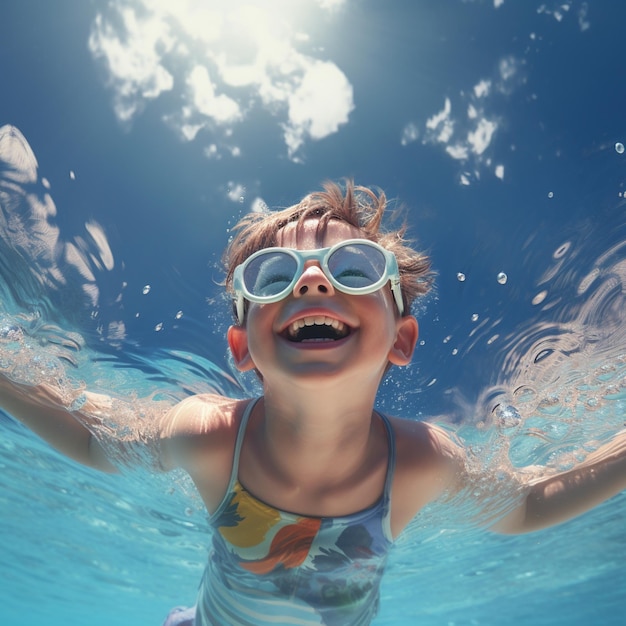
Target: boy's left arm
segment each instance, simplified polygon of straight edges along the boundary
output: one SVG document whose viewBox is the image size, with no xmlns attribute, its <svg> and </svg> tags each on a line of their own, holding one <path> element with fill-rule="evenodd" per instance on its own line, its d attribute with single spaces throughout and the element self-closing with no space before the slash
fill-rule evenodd
<svg viewBox="0 0 626 626">
<path fill-rule="evenodd" d="M 611 441 L 598 449 L 579 465 L 567 471 L 551 476 L 528 480 L 526 496 L 520 505 L 493 526 L 493 530 L 508 534 L 514 534 L 535 531 L 567 520 L 581 514 L 626 489 L 626 429 L 618 433 Z"/>
</svg>

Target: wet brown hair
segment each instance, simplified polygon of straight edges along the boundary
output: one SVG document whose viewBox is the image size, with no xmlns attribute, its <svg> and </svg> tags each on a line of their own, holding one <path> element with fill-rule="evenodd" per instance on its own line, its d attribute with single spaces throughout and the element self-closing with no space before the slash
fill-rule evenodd
<svg viewBox="0 0 626 626">
<path fill-rule="evenodd" d="M 346 181 L 344 188 L 333 182 L 326 182 L 323 186 L 323 191 L 316 191 L 304 197 L 298 204 L 279 211 L 252 212 L 243 217 L 233 229 L 236 233 L 225 252 L 226 279 L 225 283 L 228 294 L 234 295 L 232 284 L 234 269 L 256 251 L 277 245 L 277 233 L 288 224 L 301 224 L 308 219 L 318 219 L 317 237 L 321 245 L 327 225 L 330 220 L 338 220 L 358 228 L 364 238 L 377 243 L 394 254 L 398 263 L 405 314 L 409 314 L 411 305 L 416 298 L 427 293 L 431 287 L 433 278 L 429 256 L 413 249 L 405 238 L 406 224 L 395 230 L 384 230 L 382 222 L 388 202 L 383 191 L 376 192 L 367 187 L 357 186 L 351 181 Z"/>
</svg>

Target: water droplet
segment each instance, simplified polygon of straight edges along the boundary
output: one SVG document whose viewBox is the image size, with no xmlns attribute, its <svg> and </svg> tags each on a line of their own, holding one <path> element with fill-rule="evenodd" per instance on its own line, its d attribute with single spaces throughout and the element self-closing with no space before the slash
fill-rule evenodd
<svg viewBox="0 0 626 626">
<path fill-rule="evenodd" d="M 145 295 L 147 295 L 151 290 L 151 286 L 149 285 L 145 285 L 142 290 L 142 294 Z"/>
<path fill-rule="evenodd" d="M 0 327 L 0 341 L 14 342 L 19 341 L 23 338 L 23 331 L 21 327 L 16 324 L 10 323 L 6 323 Z"/>
<path fill-rule="evenodd" d="M 457 280 L 460 282 L 464 282 L 466 279 L 465 273 L 459 272 L 457 274 Z"/>
<path fill-rule="evenodd" d="M 498 405 L 494 410 L 495 415 L 498 420 L 499 424 L 502 428 L 513 428 L 519 425 L 522 420 L 519 412 L 513 405 Z"/>
<path fill-rule="evenodd" d="M 562 244 L 557 248 L 553 254 L 553 258 L 558 259 L 562 258 L 569 250 L 571 246 L 571 242 L 567 241 Z"/>
<path fill-rule="evenodd" d="M 507 274 L 503 272 L 499 272 L 497 276 L 497 281 L 498 283 L 503 285 L 506 284 L 506 283 L 508 279 Z"/>
<path fill-rule="evenodd" d="M 78 411 L 84 406 L 87 401 L 87 397 L 85 393 L 80 393 L 77 397 L 73 399 L 68 408 L 69 411 L 72 412 Z"/>
<path fill-rule="evenodd" d="M 615 149 L 618 154 L 623 154 L 625 150 L 625 147 L 623 143 L 619 142 L 618 141 L 615 145 Z"/>
</svg>

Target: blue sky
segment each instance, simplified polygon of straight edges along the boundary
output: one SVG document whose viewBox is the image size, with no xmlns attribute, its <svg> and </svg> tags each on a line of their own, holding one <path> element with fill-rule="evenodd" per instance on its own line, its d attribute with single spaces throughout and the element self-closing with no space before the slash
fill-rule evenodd
<svg viewBox="0 0 626 626">
<path fill-rule="evenodd" d="M 144 346 L 193 349 L 219 362 L 224 358 L 223 332 L 228 321 L 228 305 L 218 299 L 219 259 L 231 226 L 246 211 L 291 204 L 325 180 L 352 176 L 360 184 L 377 185 L 404 207 L 412 236 L 431 253 L 439 275 L 437 290 L 420 311 L 423 345 L 417 359 L 419 388 L 436 379 L 471 377 L 476 370 L 489 380 L 498 373 L 468 366 L 472 358 L 452 359 L 475 345 L 476 319 L 489 320 L 484 340 L 505 335 L 537 312 L 538 281 L 553 263 L 553 253 L 585 224 L 598 229 L 616 214 L 623 189 L 624 158 L 614 148 L 625 136 L 623 109 L 626 89 L 619 52 L 624 9 L 609 2 L 462 1 L 284 0 L 213 2 L 141 0 L 24 2 L 6 2 L 0 10 L 1 124 L 13 124 L 23 133 L 37 159 L 42 193 L 52 202 L 57 239 L 78 268 L 89 265 L 92 273 L 85 313 L 98 315 L 98 332 L 105 342 L 127 339 Z M 505 286 L 495 279 L 502 270 L 509 276 Z"/>
</svg>

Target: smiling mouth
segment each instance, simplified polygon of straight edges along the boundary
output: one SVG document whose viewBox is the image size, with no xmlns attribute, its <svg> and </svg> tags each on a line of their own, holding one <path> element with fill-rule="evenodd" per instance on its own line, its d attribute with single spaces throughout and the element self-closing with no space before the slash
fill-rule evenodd
<svg viewBox="0 0 626 626">
<path fill-rule="evenodd" d="M 301 343 L 320 342 L 328 342 L 337 341 L 346 337 L 350 334 L 350 328 L 344 323 L 336 319 L 321 315 L 315 316 L 307 316 L 294 321 L 287 328 L 283 334 L 288 341 Z"/>
</svg>

